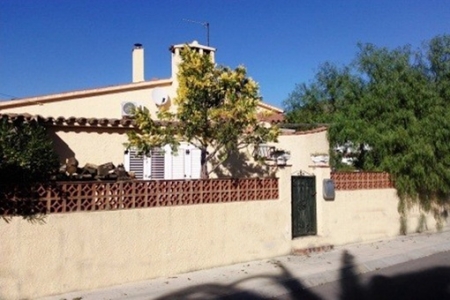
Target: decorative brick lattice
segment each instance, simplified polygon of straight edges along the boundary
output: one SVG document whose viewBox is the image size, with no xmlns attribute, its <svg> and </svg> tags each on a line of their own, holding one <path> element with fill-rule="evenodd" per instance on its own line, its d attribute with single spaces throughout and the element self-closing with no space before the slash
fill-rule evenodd
<svg viewBox="0 0 450 300">
<path fill-rule="evenodd" d="M 279 193 L 278 178 L 249 178 L 247 179 L 220 179 L 198 180 L 164 180 L 142 181 L 104 182 L 59 182 L 49 186 L 39 186 L 34 194 L 33 201 L 25 202 L 15 195 L 8 195 L 9 200 L 2 202 L 0 206 L 0 215 L 8 216 L 17 214 L 18 210 L 24 203 L 30 206 L 32 211 L 38 210 L 44 213 L 66 213 L 84 211 L 120 210 L 127 209 L 152 207 L 234 202 L 238 201 L 277 200 Z"/>
<path fill-rule="evenodd" d="M 384 189 L 393 188 L 394 185 L 388 173 L 380 172 L 332 172 L 331 177 L 334 181 L 336 190 L 350 190 L 373 189 Z"/>
</svg>

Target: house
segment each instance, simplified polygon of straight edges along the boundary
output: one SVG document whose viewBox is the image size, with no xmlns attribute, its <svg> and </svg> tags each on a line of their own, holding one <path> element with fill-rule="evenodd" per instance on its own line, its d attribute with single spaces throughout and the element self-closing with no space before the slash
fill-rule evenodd
<svg viewBox="0 0 450 300">
<path fill-rule="evenodd" d="M 318 128 L 305 132 L 283 131 L 275 144 L 268 145 L 291 152 L 288 166 L 277 170 L 276 178 L 245 178 L 235 179 L 110 182 L 59 182 L 63 195 L 43 189 L 44 199 L 39 200 L 48 213 L 45 226 L 37 226 L 21 218 L 12 218 L 9 224 L 0 222 L 0 234 L 4 243 L 0 249 L 0 257 L 4 258 L 0 267 L 0 299 L 28 299 L 72 291 L 93 289 L 152 278 L 173 276 L 190 271 L 276 257 L 293 253 L 307 253 L 331 248 L 335 245 L 373 240 L 397 235 L 398 216 L 396 191 L 392 187 L 388 174 L 364 173 L 350 173 L 334 174 L 337 190 L 336 197 L 325 197 L 324 187 L 331 177 L 330 168 L 319 159 L 317 165 L 312 158 L 313 154 L 320 156 L 329 151 L 325 128 Z M 129 108 L 138 105 L 145 105 L 153 114 L 162 106 L 174 109 L 171 102 L 176 92 L 176 75 L 181 45 L 172 46 L 172 76 L 168 79 L 144 81 L 143 50 L 142 45 L 136 44 L 133 50 L 133 82 L 128 84 L 22 99 L 0 103 L 0 118 L 17 119 L 24 121 L 36 120 L 46 126 L 61 160 L 75 156 L 81 164 L 106 162 L 123 163 L 141 179 L 160 179 L 197 178 L 199 174 L 198 150 L 188 144 L 183 144 L 178 155 L 173 155 L 170 148 L 153 152 L 150 158 L 137 156 L 133 151 L 125 151 L 126 131 L 135 130 L 134 122 L 129 116 Z M 260 121 L 277 122 L 282 121 L 282 110 L 260 102 L 259 111 L 273 113 Z M 236 175 L 246 177 L 245 168 L 257 174 L 258 170 L 248 159 L 244 165 L 231 163 Z M 214 58 L 216 49 L 193 42 L 190 46 Z M 423 211 L 414 215 L 413 223 L 423 224 Z"/>
<path fill-rule="evenodd" d="M 178 66 L 181 60 L 180 51 L 186 44 L 173 45 L 169 48 L 171 55 L 171 77 L 166 79 L 145 80 L 144 71 L 144 47 L 140 44 L 135 44 L 132 50 L 132 82 L 125 84 L 19 99 L 0 103 L 0 116 L 15 118 L 35 119 L 44 124 L 47 128 L 62 163 L 66 158 L 76 157 L 81 167 L 87 163 L 99 164 L 110 162 L 117 164 L 123 163 L 127 170 L 135 172 L 137 179 L 184 179 L 200 177 L 200 151 L 191 145 L 186 143 L 180 144 L 180 150 L 175 156 L 167 146 L 165 151 L 156 151 L 149 157 L 141 157 L 132 149 L 127 152 L 124 145 L 128 140 L 126 132 L 134 129 L 135 125 L 130 115 L 133 107 L 140 106 L 146 106 L 152 115 L 156 117 L 156 112 L 163 107 L 170 110 L 176 109 L 171 100 L 176 96 L 178 84 L 177 80 Z M 283 110 L 262 102 L 259 105 L 261 121 L 276 123 L 283 120 Z M 188 46 L 205 55 L 210 55 L 214 62 L 216 49 L 194 41 Z M 298 142 L 292 137 L 281 136 L 278 148 L 288 147 L 290 151 L 298 151 Z M 326 133 L 323 129 L 320 148 L 312 151 L 327 151 Z M 299 158 L 296 154 L 294 161 Z"/>
</svg>

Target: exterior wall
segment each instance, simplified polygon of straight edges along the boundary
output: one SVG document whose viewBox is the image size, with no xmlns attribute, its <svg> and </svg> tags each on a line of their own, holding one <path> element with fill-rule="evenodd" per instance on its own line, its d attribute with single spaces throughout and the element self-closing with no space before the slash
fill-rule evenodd
<svg viewBox="0 0 450 300">
<path fill-rule="evenodd" d="M 300 170 L 307 171 L 313 163 L 311 159 L 311 154 L 320 153 L 328 153 L 329 149 L 327 137 L 327 132 L 325 129 L 319 132 L 313 131 L 296 134 L 280 135 L 278 139 L 278 143 L 272 144 L 276 147 L 290 152 L 291 156 L 287 163 L 292 166 L 292 171 L 297 172 Z"/>
<path fill-rule="evenodd" d="M 329 243 L 338 245 L 341 244 L 371 241 L 396 236 L 400 234 L 400 216 L 397 209 L 398 203 L 398 197 L 395 189 L 376 189 L 372 190 L 337 191 L 335 201 L 325 201 L 322 198 L 323 206 L 323 214 L 327 216 L 327 220 L 322 221 L 323 230 L 321 235 L 331 237 Z M 412 208 L 409 212 L 408 217 L 408 233 L 413 233 L 421 230 L 419 228 L 420 211 L 416 208 Z M 436 231 L 436 222 L 431 214 L 426 214 L 426 222 L 428 230 Z"/>
<path fill-rule="evenodd" d="M 310 155 L 316 153 L 328 153 L 328 142 L 325 128 L 318 131 L 310 131 L 297 134 L 283 134 L 278 137 L 278 143 L 269 143 L 269 145 L 290 152 L 290 159 L 286 162 L 292 169 L 293 173 L 300 171 L 310 172 L 310 169 L 313 164 Z M 211 176 L 215 177 L 251 177 L 269 175 L 276 169 L 272 161 L 266 163 L 266 165 L 258 164 L 253 157 L 253 148 L 249 147 L 238 153 L 231 153 L 229 159 Z"/>
<path fill-rule="evenodd" d="M 127 102 L 135 102 L 136 104 L 145 106 L 150 112 L 153 119 L 157 118 L 156 114 L 159 109 L 152 98 L 152 93 L 155 88 L 163 88 L 167 90 L 171 102 L 164 107 L 169 107 L 170 111 L 175 112 L 176 108 L 174 101 L 177 94 L 177 82 L 165 80 L 163 83 L 153 83 L 148 81 L 139 83 L 129 84 L 129 88 L 125 90 L 102 92 L 102 88 L 97 91 L 93 90 L 82 91 L 80 96 L 77 92 L 71 93 L 61 94 L 52 101 L 46 101 L 46 98 L 52 98 L 54 95 L 33 98 L 21 99 L 2 103 L 9 105 L 0 106 L 0 113 L 9 113 L 39 115 L 46 117 L 70 117 L 119 119 L 122 118 L 122 103 Z M 257 113 L 262 113 L 269 115 L 274 113 L 273 109 L 268 108 L 266 104 L 257 107 Z"/>
<path fill-rule="evenodd" d="M 317 224 L 318 232 L 316 236 L 310 236 L 297 238 L 292 241 L 293 252 L 300 249 L 319 247 L 327 245 L 341 245 L 351 243 L 367 242 L 400 235 L 400 216 L 397 209 L 399 200 L 395 188 L 373 189 L 336 190 L 334 201 L 325 201 L 323 197 L 323 179 L 330 178 L 330 168 L 326 167 L 310 167 L 310 173 L 316 175 L 316 182 L 317 194 L 316 198 L 317 204 Z M 421 211 L 416 206 L 409 211 L 407 221 L 408 234 L 409 233 L 425 230 L 432 231 L 437 231 L 436 222 L 431 214 L 425 214 L 425 228 L 419 229 Z"/>
<path fill-rule="evenodd" d="M 0 249 L 0 299 L 34 298 L 41 296 L 77 290 L 96 288 L 162 276 L 168 276 L 188 271 L 289 254 L 291 249 L 290 204 L 290 167 L 279 170 L 279 200 L 207 204 L 98 212 L 88 212 L 48 215 L 45 219 L 45 224 L 35 224 L 18 217 L 13 218 L 10 223 L 0 222 L 0 234 L 2 238 L 2 245 Z"/>
<path fill-rule="evenodd" d="M 13 218 L 10 223 L 0 222 L 0 235 L 2 239 L 0 250 L 0 299 L 19 299 L 108 286 L 218 266 L 288 254 L 292 251 L 315 247 L 372 241 L 399 235 L 400 219 L 397 210 L 398 199 L 394 188 L 356 190 L 337 190 L 335 200 L 326 202 L 323 198 L 322 180 L 331 176 L 329 167 L 312 165 L 310 154 L 328 152 L 326 130 L 298 135 L 280 136 L 277 147 L 291 152 L 290 166 L 277 169 L 279 180 L 279 200 L 205 204 L 110 211 L 51 214 L 45 218 L 45 224 L 35 224 L 18 217 Z M 117 147 L 126 141 L 125 129 L 98 129 L 74 131 L 55 129 L 50 133 L 58 145 L 59 153 L 75 153 L 81 165 L 87 162 L 96 163 L 112 162 L 118 163 L 123 161 L 123 148 Z M 316 176 L 317 235 L 292 239 L 291 204 L 291 174 L 301 170 Z M 420 224 L 420 211 L 414 208 L 410 212 L 408 219 L 408 232 L 415 232 Z M 432 216 L 426 215 L 425 230 L 435 231 L 435 222 Z"/>
<path fill-rule="evenodd" d="M 55 149 L 60 158 L 61 162 L 70 157 L 76 157 L 81 167 L 88 163 L 99 164 L 110 162 L 115 164 L 124 163 L 124 152 L 125 148 L 124 144 L 128 142 L 126 131 L 132 129 L 96 127 L 91 128 L 81 127 L 49 127 L 48 132 L 50 137 L 53 141 Z M 280 135 L 278 143 L 272 144 L 277 147 L 291 152 L 291 158 L 288 162 L 292 167 L 293 171 L 303 170 L 307 170 L 312 163 L 310 154 L 320 152 L 328 152 L 328 145 L 326 131 L 294 135 Z M 238 157 L 231 157 L 225 168 L 221 168 L 221 171 L 211 175 L 213 177 L 237 177 L 260 176 L 269 174 L 274 168 L 259 165 L 252 159 L 252 149 L 244 149 Z"/>
<path fill-rule="evenodd" d="M 322 202 L 322 213 L 326 216 L 326 220 L 322 220 L 322 226 L 321 235 L 330 237 L 328 243 L 336 245 L 349 243 L 362 242 L 399 235 L 399 215 L 397 211 L 397 204 L 396 191 L 393 189 L 385 189 L 383 190 L 371 190 L 343 191 L 337 191 L 335 200 L 325 202 L 323 198 L 317 200 Z"/>
<path fill-rule="evenodd" d="M 26 113 L 34 115 L 40 115 L 44 117 L 57 117 L 61 116 L 66 117 L 103 118 L 122 118 L 122 112 L 121 110 L 123 102 L 135 102 L 140 105 L 143 105 L 149 109 L 154 118 L 158 109 L 152 98 L 152 92 L 154 88 L 161 87 L 166 87 L 172 100 L 177 94 L 170 84 L 149 86 L 149 82 L 144 82 L 145 88 L 138 88 L 142 83 L 131 84 L 134 88 L 127 91 L 100 93 L 101 94 L 90 93 L 89 96 L 72 96 L 65 100 L 50 102 L 33 103 L 32 98 L 26 106 L 20 106 L 0 109 L 2 113 Z M 22 100 L 14 100 L 17 101 L 24 101 Z"/>
<path fill-rule="evenodd" d="M 128 141 L 125 130 L 102 128 L 89 129 L 89 128 L 72 129 L 64 128 L 52 128 L 48 130 L 49 135 L 53 142 L 56 151 L 60 158 L 61 162 L 64 162 L 66 158 L 76 157 L 81 168 L 87 163 L 100 164 L 111 162 L 116 165 L 124 162 L 124 156 L 125 146 L 122 145 Z"/>
</svg>

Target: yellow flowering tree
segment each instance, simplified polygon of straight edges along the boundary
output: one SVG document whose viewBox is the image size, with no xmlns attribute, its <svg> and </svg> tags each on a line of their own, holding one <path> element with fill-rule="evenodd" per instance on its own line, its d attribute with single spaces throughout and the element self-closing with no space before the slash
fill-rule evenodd
<svg viewBox="0 0 450 300">
<path fill-rule="evenodd" d="M 246 69 L 240 66 L 233 70 L 227 67 L 214 65 L 209 55 L 202 55 L 185 45 L 181 52 L 182 61 L 179 66 L 177 98 L 173 101 L 176 105 L 176 111 L 160 110 L 157 115 L 157 121 L 153 120 L 147 108 L 138 108 L 135 113 L 135 121 L 140 131 L 129 132 L 129 146 L 137 147 L 140 151 L 147 153 L 153 148 L 169 145 L 176 151 L 177 147 L 181 141 L 189 142 L 201 150 L 201 177 L 205 178 L 225 161 L 230 153 L 251 146 L 256 147 L 262 143 L 276 141 L 278 134 L 278 128 L 266 125 L 260 122 L 257 109 L 260 102 L 259 89 L 257 83 L 247 76 Z"/>
</svg>

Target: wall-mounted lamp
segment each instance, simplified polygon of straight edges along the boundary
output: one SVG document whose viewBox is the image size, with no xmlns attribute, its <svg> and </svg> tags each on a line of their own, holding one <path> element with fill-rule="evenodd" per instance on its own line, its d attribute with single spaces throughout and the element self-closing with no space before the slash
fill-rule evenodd
<svg viewBox="0 0 450 300">
<path fill-rule="evenodd" d="M 255 158 L 261 158 L 267 161 L 273 161 L 278 165 L 286 165 L 287 161 L 291 158 L 290 152 L 284 150 L 278 149 L 277 149 L 273 146 L 268 145 L 264 144 L 260 144 L 255 150 L 254 155 Z"/>
<path fill-rule="evenodd" d="M 286 165 L 288 160 L 291 158 L 289 157 L 291 157 L 289 152 L 281 151 L 279 150 L 280 155 L 276 156 L 276 161 L 277 165 Z M 281 153 L 282 152 L 284 153 Z"/>
</svg>

